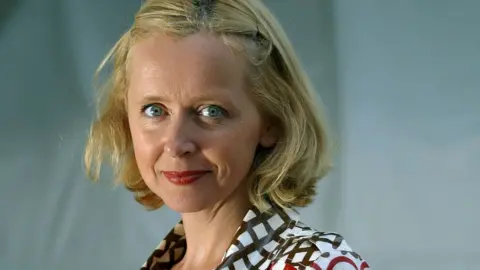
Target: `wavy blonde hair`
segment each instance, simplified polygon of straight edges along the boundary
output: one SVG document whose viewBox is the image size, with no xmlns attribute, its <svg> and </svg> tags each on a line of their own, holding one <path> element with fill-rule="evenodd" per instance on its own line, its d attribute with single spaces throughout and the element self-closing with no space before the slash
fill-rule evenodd
<svg viewBox="0 0 480 270">
<path fill-rule="evenodd" d="M 314 199 L 316 183 L 330 170 L 330 149 L 325 114 L 313 87 L 281 26 L 260 0 L 219 0 L 215 1 L 157 0 L 146 0 L 137 13 L 133 24 L 108 53 L 97 70 L 97 77 L 110 61 L 114 64 L 109 79 L 99 93 L 98 116 L 92 124 L 85 152 L 85 162 L 88 175 L 94 180 L 98 180 L 102 163 L 107 160 L 113 168 L 116 180 L 124 184 L 126 188 L 134 193 L 136 200 L 148 209 L 157 209 L 163 205 L 163 201 L 147 187 L 140 174 L 135 160 L 126 109 L 126 95 L 128 83 L 126 66 L 130 49 L 135 42 L 156 33 L 163 33 L 180 38 L 201 31 L 217 34 L 232 50 L 243 54 L 248 59 L 250 66 L 248 71 L 249 89 L 261 112 L 276 123 L 280 133 L 280 138 L 276 145 L 262 155 L 257 155 L 249 177 L 250 185 L 249 195 L 252 204 L 264 210 L 270 201 L 281 207 L 302 207 L 308 205 Z M 199 2 L 211 2 L 205 5 Z"/>
</svg>

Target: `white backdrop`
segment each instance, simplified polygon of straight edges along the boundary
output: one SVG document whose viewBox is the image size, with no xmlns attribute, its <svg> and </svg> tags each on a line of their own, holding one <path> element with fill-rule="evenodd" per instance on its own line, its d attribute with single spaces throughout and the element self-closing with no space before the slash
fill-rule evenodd
<svg viewBox="0 0 480 270">
<path fill-rule="evenodd" d="M 480 200 L 477 195 L 480 191 L 480 71 L 480 2 L 473 0 L 407 0 L 403 1 L 373 0 L 356 1 L 348 0 L 265 0 L 284 25 L 329 110 L 330 118 L 340 136 L 341 148 L 334 171 L 320 186 L 319 196 L 315 204 L 301 211 L 306 222 L 319 229 L 339 231 L 377 269 L 476 269 L 479 255 Z M 108 173 L 101 184 L 93 184 L 87 181 L 82 170 L 82 154 L 87 127 L 92 114 L 92 75 L 99 61 L 130 23 L 140 1 L 115 0 L 1 0 L 0 6 L 0 162 L 0 269 L 137 269 L 171 226 L 178 221 L 178 215 L 166 209 L 146 213 L 122 187 L 112 189 Z"/>
</svg>

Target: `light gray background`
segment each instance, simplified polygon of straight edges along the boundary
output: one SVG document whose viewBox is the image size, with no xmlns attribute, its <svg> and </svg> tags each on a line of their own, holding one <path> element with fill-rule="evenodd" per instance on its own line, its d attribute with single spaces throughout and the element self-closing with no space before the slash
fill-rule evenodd
<svg viewBox="0 0 480 270">
<path fill-rule="evenodd" d="M 301 211 L 306 222 L 319 229 L 339 231 L 376 269 L 479 269 L 480 180 L 480 2 L 475 0 L 331 0 L 271 0 L 266 2 L 284 25 L 309 73 L 328 107 L 330 117 L 340 138 L 341 147 L 334 172 L 320 185 L 319 195 L 315 204 Z M 86 130 L 91 117 L 92 75 L 99 61 L 130 23 L 140 2 L 135 0 L 0 0 L 0 269 L 137 269 L 179 217 L 165 208 L 155 212 L 145 212 L 122 187 L 113 189 L 108 178 L 96 185 L 86 180 L 82 170 L 82 155 Z"/>
</svg>

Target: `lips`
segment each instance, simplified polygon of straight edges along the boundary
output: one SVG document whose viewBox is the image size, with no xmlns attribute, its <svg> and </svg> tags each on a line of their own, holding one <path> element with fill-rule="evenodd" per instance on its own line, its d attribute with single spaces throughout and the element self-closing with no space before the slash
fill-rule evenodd
<svg viewBox="0 0 480 270">
<path fill-rule="evenodd" d="M 198 170 L 194 171 L 164 171 L 162 172 L 165 177 L 172 183 L 178 185 L 186 185 L 194 183 L 206 174 L 210 172 L 208 171 L 203 171 Z"/>
</svg>

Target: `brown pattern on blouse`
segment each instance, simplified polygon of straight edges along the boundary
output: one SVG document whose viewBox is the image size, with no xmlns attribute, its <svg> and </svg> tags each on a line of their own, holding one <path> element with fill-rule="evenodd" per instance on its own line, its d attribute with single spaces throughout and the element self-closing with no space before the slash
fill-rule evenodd
<svg viewBox="0 0 480 270">
<path fill-rule="evenodd" d="M 281 269 L 300 269 L 323 270 L 337 269 L 352 270 L 370 269 L 367 263 L 356 253 L 352 250 L 341 236 L 335 233 L 320 232 L 308 227 L 299 221 L 299 215 L 294 210 L 277 208 L 272 206 L 268 211 L 262 212 L 254 206 L 248 211 L 236 233 L 220 264 L 213 270 L 235 269 L 239 270 L 246 269 L 272 270 Z M 181 220 L 167 235 L 141 268 L 141 270 L 165 270 L 170 269 L 184 257 L 186 250 L 186 238 Z"/>
</svg>

